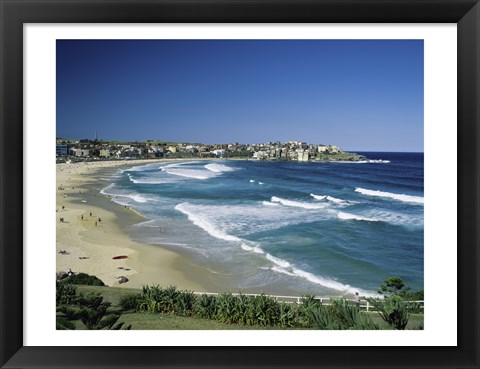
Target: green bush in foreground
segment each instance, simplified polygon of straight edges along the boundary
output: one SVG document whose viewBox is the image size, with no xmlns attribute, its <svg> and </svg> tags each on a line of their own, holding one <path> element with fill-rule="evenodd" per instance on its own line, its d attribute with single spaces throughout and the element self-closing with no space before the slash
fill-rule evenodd
<svg viewBox="0 0 480 369">
<path fill-rule="evenodd" d="M 76 296 L 76 291 L 77 287 L 73 285 L 59 282 L 60 281 L 56 281 L 56 304 L 57 306 L 63 304 L 71 304 L 74 300 Z"/>
<path fill-rule="evenodd" d="M 196 301 L 194 309 L 195 315 L 201 318 L 213 320 L 215 318 L 217 311 L 216 297 L 211 295 L 202 294 Z"/>
<path fill-rule="evenodd" d="M 124 324 L 123 322 L 117 324 L 118 319 L 121 318 L 119 314 L 107 312 L 111 304 L 103 301 L 103 297 L 97 293 L 90 293 L 77 295 L 73 302 L 67 305 L 57 305 L 57 329 L 75 329 L 75 325 L 74 322 L 80 320 L 87 330 L 98 330 L 105 329 L 120 330 Z M 130 329 L 130 326 L 125 329 Z"/>
<path fill-rule="evenodd" d="M 93 330 L 108 329 L 117 330 L 122 329 L 124 322 L 117 323 L 120 317 L 119 313 L 113 313 L 109 310 L 111 303 L 103 301 L 103 297 L 98 293 L 81 294 L 77 295 L 76 292 L 77 287 L 66 283 L 56 281 L 56 329 L 61 330 L 75 330 L 77 321 L 81 321 L 86 329 Z M 125 329 L 130 329 L 130 326 Z"/>
<path fill-rule="evenodd" d="M 173 286 L 164 289 L 158 286 L 143 286 L 142 293 L 138 296 L 137 305 L 137 311 L 145 311 L 151 313 L 169 313 L 186 316 L 191 316 L 193 313 L 196 300 L 196 296 L 190 291 L 179 291 Z"/>
<path fill-rule="evenodd" d="M 418 304 L 413 303 L 409 301 L 406 301 L 397 295 L 393 295 L 385 298 L 384 300 L 370 299 L 367 300 L 374 306 L 378 313 L 386 323 L 387 323 L 393 328 L 398 330 L 402 330 L 406 329 L 410 316 L 410 310 L 418 310 Z"/>
<path fill-rule="evenodd" d="M 74 274 L 62 280 L 60 283 L 72 284 L 77 285 L 86 285 L 101 286 L 105 286 L 105 285 L 102 280 L 101 280 L 95 276 L 90 275 L 83 273 L 77 273 L 79 274 Z"/>
<path fill-rule="evenodd" d="M 131 293 L 129 294 L 121 297 L 119 303 L 123 310 L 125 311 L 132 310 L 136 310 L 138 305 L 139 297 L 140 299 L 140 294 L 136 293 Z"/>
</svg>

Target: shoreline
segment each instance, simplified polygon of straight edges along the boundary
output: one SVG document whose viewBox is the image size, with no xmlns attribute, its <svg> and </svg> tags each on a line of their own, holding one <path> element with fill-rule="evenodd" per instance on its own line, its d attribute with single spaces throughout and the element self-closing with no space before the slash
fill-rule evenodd
<svg viewBox="0 0 480 369">
<path fill-rule="evenodd" d="M 133 166 L 158 163 L 172 160 L 145 159 L 145 160 L 62 163 L 56 164 L 56 272 L 66 271 L 70 268 L 75 273 L 81 272 L 97 276 L 108 286 L 131 288 L 141 288 L 145 285 L 175 286 L 180 289 L 210 292 L 219 290 L 212 281 L 207 270 L 195 266 L 186 257 L 164 247 L 138 243 L 132 240 L 124 230 L 126 226 L 140 222 L 145 218 L 131 208 L 125 208 L 113 202 L 106 196 L 100 194 L 100 190 L 108 185 L 107 181 L 117 170 Z M 116 279 L 123 275 L 130 281 L 120 284 Z M 115 260 L 113 256 L 127 256 L 127 258 Z"/>
</svg>

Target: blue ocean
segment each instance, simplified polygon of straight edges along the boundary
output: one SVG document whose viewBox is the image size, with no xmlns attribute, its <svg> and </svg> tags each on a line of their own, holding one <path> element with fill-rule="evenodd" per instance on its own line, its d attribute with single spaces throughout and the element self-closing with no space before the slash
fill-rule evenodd
<svg viewBox="0 0 480 369">
<path fill-rule="evenodd" d="M 126 231 L 136 241 L 169 248 L 189 257 L 196 265 L 209 270 L 223 289 L 235 292 L 241 290 L 302 295 L 308 293 L 326 296 L 349 295 L 357 291 L 365 295 L 373 295 L 384 280 L 392 276 L 400 276 L 413 291 L 423 289 L 424 257 L 424 153 L 394 153 L 364 152 L 368 160 L 360 162 L 303 162 L 281 161 L 226 160 L 168 161 L 134 167 L 117 172 L 102 193 L 111 196 L 113 201 L 130 207 L 142 214 L 146 220 L 129 227 Z"/>
</svg>

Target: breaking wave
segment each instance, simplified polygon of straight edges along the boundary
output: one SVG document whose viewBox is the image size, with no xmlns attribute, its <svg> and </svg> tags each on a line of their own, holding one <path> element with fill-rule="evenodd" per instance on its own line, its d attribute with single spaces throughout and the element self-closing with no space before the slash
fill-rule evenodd
<svg viewBox="0 0 480 369">
<path fill-rule="evenodd" d="M 302 208 L 311 210 L 316 209 L 322 209 L 326 207 L 327 206 L 326 204 L 318 203 L 313 203 L 303 202 L 285 199 L 274 196 L 270 200 L 274 203 L 279 203 L 285 206 Z"/>
<path fill-rule="evenodd" d="M 419 196 L 416 196 L 401 194 L 392 193 L 388 192 L 372 190 L 357 187 L 355 191 L 360 193 L 364 195 L 372 196 L 389 198 L 400 201 L 408 203 L 411 203 L 424 204 L 424 198 Z"/>
<path fill-rule="evenodd" d="M 233 168 L 223 164 L 211 163 L 213 164 L 208 164 L 204 166 L 207 169 L 215 173 L 220 173 L 234 171 L 238 169 L 234 168 Z"/>
<path fill-rule="evenodd" d="M 359 215 L 348 213 L 343 212 L 339 212 L 337 215 L 339 219 L 344 220 L 349 220 L 368 221 L 375 222 L 380 220 L 376 219 L 365 217 Z"/>
</svg>

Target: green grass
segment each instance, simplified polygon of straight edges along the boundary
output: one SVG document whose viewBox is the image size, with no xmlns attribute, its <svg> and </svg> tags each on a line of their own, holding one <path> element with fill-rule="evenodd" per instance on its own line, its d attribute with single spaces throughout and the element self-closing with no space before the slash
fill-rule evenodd
<svg viewBox="0 0 480 369">
<path fill-rule="evenodd" d="M 120 288 L 104 286 L 97 286 L 77 285 L 77 294 L 80 293 L 97 292 L 101 294 L 106 302 L 110 302 L 113 307 L 119 308 L 120 299 L 124 296 L 134 293 L 140 293 L 142 289 L 124 288 Z"/>
<path fill-rule="evenodd" d="M 227 330 L 264 329 L 266 328 L 250 326 L 250 327 L 233 324 L 228 324 L 222 323 L 212 320 L 189 317 L 185 317 L 167 314 L 163 314 L 159 313 L 155 314 L 143 313 L 123 313 L 119 321 L 124 321 L 126 325 L 132 325 L 132 329 L 137 330 Z"/>
<path fill-rule="evenodd" d="M 424 315 L 422 314 L 411 314 L 408 323 L 406 327 L 407 330 L 414 329 L 419 329 L 419 327 L 423 326 L 424 320 Z M 366 313 L 365 311 L 365 314 L 370 314 L 370 316 L 374 322 L 382 326 L 383 329 L 387 329 L 388 325 L 383 320 L 380 315 L 376 312 L 370 312 Z"/>
</svg>

